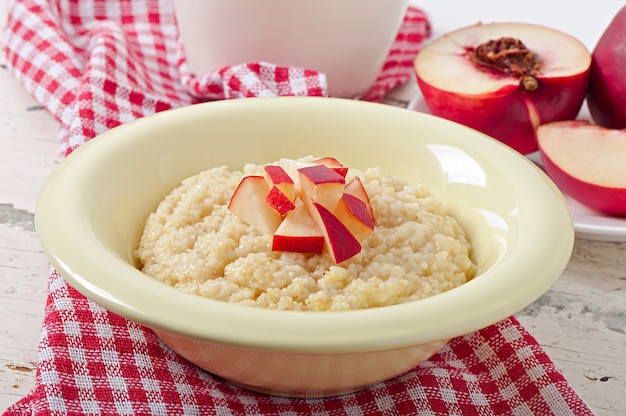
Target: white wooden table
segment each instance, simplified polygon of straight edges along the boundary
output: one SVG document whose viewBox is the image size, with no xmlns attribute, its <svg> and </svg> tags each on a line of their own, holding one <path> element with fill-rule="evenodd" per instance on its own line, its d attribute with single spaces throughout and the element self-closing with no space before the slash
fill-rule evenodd
<svg viewBox="0 0 626 416">
<path fill-rule="evenodd" d="M 37 240 L 33 221 L 36 199 L 43 182 L 56 165 L 58 158 L 58 127 L 56 121 L 31 98 L 8 72 L 2 54 L 0 72 L 0 412 L 22 397 L 34 386 L 38 344 L 47 290 L 48 266 Z M 521 322 L 539 342 L 573 387 L 599 415 L 613 416 L 626 415 L 626 243 L 602 242 L 577 239 L 571 260 L 566 270 L 550 291 L 517 316 Z M 415 86 L 411 84 L 393 93 L 402 106 L 415 92 Z M 0 20 L 4 29 L 6 0 L 0 0 Z M 429 2 L 425 7 L 438 7 Z"/>
</svg>

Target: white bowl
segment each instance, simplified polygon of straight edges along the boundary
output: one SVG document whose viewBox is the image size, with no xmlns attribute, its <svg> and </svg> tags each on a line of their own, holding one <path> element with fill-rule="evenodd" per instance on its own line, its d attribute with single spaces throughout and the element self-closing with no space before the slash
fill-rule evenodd
<svg viewBox="0 0 626 416">
<path fill-rule="evenodd" d="M 567 265 L 575 238 L 568 208 L 560 191 L 536 165 L 498 142 L 464 126 L 431 116 L 386 105 L 340 99 L 301 97 L 282 97 L 211 102 L 165 112 L 119 126 L 82 146 L 62 162 L 43 187 L 36 211 L 36 226 L 43 248 L 55 268 L 80 292 L 115 313 L 153 329 L 164 342 L 192 362 L 236 384 L 276 395 L 312 397 L 334 395 L 356 390 L 406 372 L 432 355 L 449 339 L 486 327 L 523 309 L 548 290 Z M 453 290 L 419 301 L 373 309 L 342 312 L 300 312 L 269 310 L 230 304 L 186 294 L 146 276 L 135 268 L 134 252 L 148 214 L 183 179 L 212 166 L 227 165 L 237 169 L 250 162 L 260 164 L 286 157 L 294 158 L 309 155 L 333 155 L 347 165 L 360 169 L 378 165 L 394 175 L 427 186 L 443 201 L 448 212 L 456 217 L 470 238 L 478 268 L 478 277 Z"/>
<path fill-rule="evenodd" d="M 279 0 L 174 0 L 176 16 L 188 63 L 193 71 L 199 76 L 222 67 L 259 61 L 280 65 L 301 67 L 326 74 L 330 96 L 352 98 L 362 96 L 374 84 L 394 41 L 408 5 L 408 0 L 311 0 L 307 1 Z"/>
</svg>

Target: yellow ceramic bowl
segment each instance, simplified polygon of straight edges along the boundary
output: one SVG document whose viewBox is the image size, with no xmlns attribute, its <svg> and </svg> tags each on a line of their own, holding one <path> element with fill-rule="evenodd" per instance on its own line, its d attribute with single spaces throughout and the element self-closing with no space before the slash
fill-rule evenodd
<svg viewBox="0 0 626 416">
<path fill-rule="evenodd" d="M 486 327 L 521 310 L 543 294 L 561 274 L 571 254 L 574 234 L 569 212 L 562 195 L 545 174 L 525 158 L 496 141 L 467 128 L 439 118 L 386 105 L 340 99 L 283 97 L 212 102 L 160 113 L 114 129 L 85 144 L 62 162 L 43 187 L 36 213 L 36 224 L 41 243 L 53 266 L 80 292 L 117 314 L 150 327 L 170 347 L 195 364 L 238 385 L 270 394 L 313 397 L 334 395 L 360 389 L 410 370 L 437 351 L 448 339 Z M 355 169 L 379 166 L 397 176 L 428 187 L 443 200 L 448 211 L 457 218 L 471 239 L 479 272 L 475 279 L 451 291 L 415 302 L 374 309 L 343 312 L 299 312 L 268 310 L 224 303 L 180 292 L 137 271 L 133 257 L 146 217 L 181 180 L 217 164 L 238 168 L 249 162 L 261 164 L 285 157 L 295 158 L 307 155 L 332 155 Z"/>
</svg>

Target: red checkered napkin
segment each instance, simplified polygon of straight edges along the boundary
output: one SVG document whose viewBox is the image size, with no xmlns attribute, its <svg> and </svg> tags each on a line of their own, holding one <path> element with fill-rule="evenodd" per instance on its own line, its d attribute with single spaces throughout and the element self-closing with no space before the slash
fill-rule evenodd
<svg viewBox="0 0 626 416">
<path fill-rule="evenodd" d="M 51 268 L 48 295 L 40 344 L 35 389 L 7 411 L 5 415 L 286 415 L 481 415 L 504 414 L 527 415 L 592 415 L 530 334 L 512 317 L 480 331 L 451 341 L 427 362 L 401 376 L 356 393 L 334 398 L 309 400 L 271 397 L 237 388 L 192 365 L 160 343 L 152 331 L 120 317 L 84 298 Z M 196 76 L 189 71 L 178 38 L 171 3 L 166 0 L 10 0 L 6 56 L 11 70 L 29 92 L 61 123 L 61 155 L 65 155 L 88 140 L 117 125 L 153 113 L 206 100 L 277 95 L 326 95 L 326 76 L 306 69 L 278 67 L 269 63 L 247 63 Z M 410 7 L 380 76 L 364 99 L 377 101 L 390 89 L 408 79 L 414 57 L 423 39 L 429 35 L 429 21 L 421 11 Z"/>
</svg>

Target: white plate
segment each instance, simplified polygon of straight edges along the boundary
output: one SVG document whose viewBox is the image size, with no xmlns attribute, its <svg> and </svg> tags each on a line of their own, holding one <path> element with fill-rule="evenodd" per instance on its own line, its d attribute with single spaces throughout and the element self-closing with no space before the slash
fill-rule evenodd
<svg viewBox="0 0 626 416">
<path fill-rule="evenodd" d="M 575 231 L 578 238 L 593 240 L 603 241 L 626 242 L 626 218 L 621 218 L 607 215 L 589 208 L 581 204 L 565 194 L 573 220 Z M 408 104 L 407 109 L 429 113 L 427 108 L 420 93 L 418 93 Z M 537 152 L 529 155 L 527 157 L 541 167 L 542 165 L 540 158 Z M 579 118 L 588 118 L 585 105 Z"/>
</svg>

